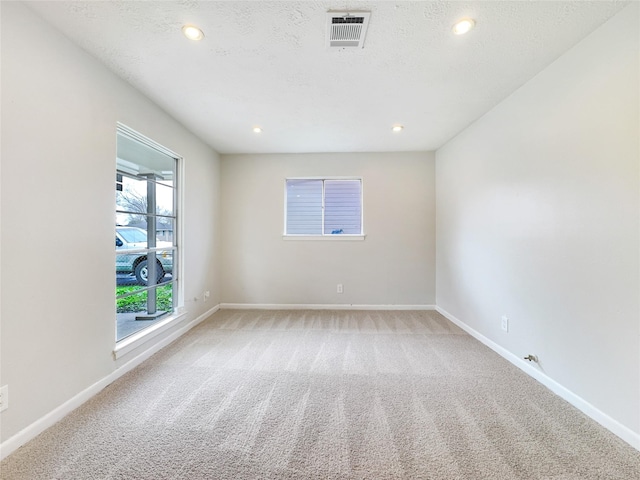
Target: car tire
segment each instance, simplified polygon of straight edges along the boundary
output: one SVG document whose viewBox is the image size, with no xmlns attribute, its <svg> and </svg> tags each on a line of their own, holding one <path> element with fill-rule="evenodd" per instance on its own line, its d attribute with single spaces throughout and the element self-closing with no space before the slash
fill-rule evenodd
<svg viewBox="0 0 640 480">
<path fill-rule="evenodd" d="M 134 271 L 135 277 L 138 284 L 146 286 L 148 285 L 148 275 L 147 260 L 145 259 L 137 264 Z M 160 261 L 156 259 L 156 267 L 157 279 L 156 283 L 159 283 L 161 279 L 165 276 L 165 272 Z"/>
</svg>

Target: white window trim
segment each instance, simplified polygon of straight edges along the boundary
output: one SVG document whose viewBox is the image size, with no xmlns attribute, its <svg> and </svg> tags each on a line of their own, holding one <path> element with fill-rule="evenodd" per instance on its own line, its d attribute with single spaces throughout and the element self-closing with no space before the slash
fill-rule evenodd
<svg viewBox="0 0 640 480">
<path fill-rule="evenodd" d="M 351 176 L 305 176 L 301 177 L 286 177 L 284 180 L 284 211 L 283 215 L 284 223 L 283 227 L 284 231 L 282 237 L 284 241 L 363 241 L 366 237 L 364 225 L 364 181 L 363 177 Z M 360 194 L 361 228 L 362 234 L 324 234 L 324 182 L 323 186 L 322 200 L 323 204 L 322 215 L 323 233 L 315 235 L 286 234 L 287 210 L 287 180 L 359 180 L 361 189 Z"/>
<path fill-rule="evenodd" d="M 174 302 L 174 310 L 159 321 L 150 326 L 120 340 L 115 339 L 113 354 L 115 359 L 120 358 L 170 328 L 185 317 L 186 313 L 184 306 L 184 268 L 183 263 L 184 254 L 182 248 L 183 243 L 184 219 L 181 209 L 184 204 L 184 157 L 161 145 L 120 122 L 117 122 L 117 131 L 127 135 L 136 140 L 146 144 L 167 155 L 177 159 L 176 173 L 177 177 L 177 205 L 174 205 L 175 217 L 175 245 L 178 257 L 177 262 L 177 286 L 174 282 L 175 293 L 177 291 L 178 301 L 176 305 Z"/>
<path fill-rule="evenodd" d="M 288 234 L 283 234 L 282 238 L 286 241 L 361 241 L 365 240 L 366 236 L 365 234 L 358 235 L 348 234 L 332 235 L 328 234 L 320 235 L 310 235 Z"/>
<path fill-rule="evenodd" d="M 118 359 L 136 349 L 155 337 L 168 330 L 177 322 L 185 317 L 187 312 L 179 309 L 172 314 L 146 328 L 124 338 L 117 342 L 113 350 L 114 359 Z"/>
</svg>

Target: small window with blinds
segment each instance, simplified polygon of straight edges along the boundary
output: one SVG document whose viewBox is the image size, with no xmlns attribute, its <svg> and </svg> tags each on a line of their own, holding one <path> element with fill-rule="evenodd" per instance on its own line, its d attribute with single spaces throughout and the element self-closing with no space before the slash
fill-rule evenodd
<svg viewBox="0 0 640 480">
<path fill-rule="evenodd" d="M 285 235 L 297 236 L 317 236 L 362 235 L 362 179 L 355 179 L 307 178 L 303 179 L 286 179 Z"/>
</svg>

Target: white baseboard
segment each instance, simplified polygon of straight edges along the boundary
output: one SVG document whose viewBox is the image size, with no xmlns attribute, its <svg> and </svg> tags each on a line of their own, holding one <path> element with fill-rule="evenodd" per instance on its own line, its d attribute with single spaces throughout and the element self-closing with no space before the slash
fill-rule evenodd
<svg viewBox="0 0 640 480">
<path fill-rule="evenodd" d="M 267 310 L 436 310 L 436 305 L 369 305 L 347 304 L 256 304 L 234 303 L 220 303 L 220 309 Z"/>
<path fill-rule="evenodd" d="M 0 460 L 5 458 L 26 443 L 59 421 L 67 415 L 90 399 L 110 384 L 142 363 L 163 348 L 171 343 L 214 313 L 221 307 L 217 305 L 212 308 L 187 324 L 181 327 L 151 346 L 147 349 L 115 370 L 110 374 L 87 388 L 19 432 L 0 444 Z"/>
<path fill-rule="evenodd" d="M 592 419 L 616 435 L 636 449 L 640 451 L 640 434 L 635 432 L 623 425 L 548 376 L 544 373 L 516 355 L 502 347 L 478 332 L 442 308 L 436 307 L 437 311 L 472 336 L 532 377 Z"/>
</svg>

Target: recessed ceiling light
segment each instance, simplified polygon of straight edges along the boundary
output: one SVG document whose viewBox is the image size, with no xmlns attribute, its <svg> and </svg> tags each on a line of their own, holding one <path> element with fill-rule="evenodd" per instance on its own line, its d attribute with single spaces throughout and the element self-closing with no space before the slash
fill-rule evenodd
<svg viewBox="0 0 640 480">
<path fill-rule="evenodd" d="M 182 30 L 183 34 L 189 39 L 194 41 L 198 41 L 204 38 L 204 34 L 201 29 L 193 25 L 183 25 Z"/>
<path fill-rule="evenodd" d="M 455 23 L 452 29 L 453 33 L 457 35 L 461 35 L 466 33 L 473 29 L 475 25 L 475 21 L 470 18 L 464 18 Z"/>
<path fill-rule="evenodd" d="M 403 130 L 403 125 L 395 125 L 392 127 L 392 131 L 397 132 L 399 132 Z"/>
<path fill-rule="evenodd" d="M 254 127 L 253 128 L 253 132 L 256 133 L 260 133 L 262 132 L 262 128 L 258 126 Z"/>
</svg>

